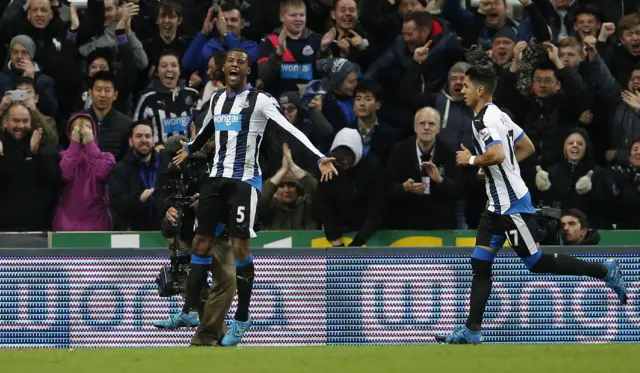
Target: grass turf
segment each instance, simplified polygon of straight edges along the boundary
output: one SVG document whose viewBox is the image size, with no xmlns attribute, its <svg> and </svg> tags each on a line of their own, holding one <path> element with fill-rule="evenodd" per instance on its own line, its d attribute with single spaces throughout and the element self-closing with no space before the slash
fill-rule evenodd
<svg viewBox="0 0 640 373">
<path fill-rule="evenodd" d="M 524 373 L 571 373 L 639 371 L 640 355 L 640 346 L 631 344 L 619 345 L 538 345 L 426 346 L 293 347 L 269 348 L 148 348 L 132 349 L 29 350 L 0 350 L 0 370 L 4 373 L 86 373 L 119 373 L 210 372 L 231 373 L 245 371 L 253 373 L 270 372 L 285 373 L 408 372 L 459 372 Z"/>
</svg>

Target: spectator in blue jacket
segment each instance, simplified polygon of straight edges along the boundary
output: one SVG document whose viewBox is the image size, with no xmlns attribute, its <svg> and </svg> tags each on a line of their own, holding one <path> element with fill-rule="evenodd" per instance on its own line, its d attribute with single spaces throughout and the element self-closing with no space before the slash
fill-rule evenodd
<svg viewBox="0 0 640 373">
<path fill-rule="evenodd" d="M 219 7 L 220 10 L 218 14 L 214 14 L 214 10 L 210 9 L 204 22 L 201 32 L 197 34 L 193 41 L 185 53 L 183 59 L 183 68 L 198 71 L 202 77 L 207 76 L 207 64 L 211 56 L 217 51 L 221 51 L 225 52 L 231 49 L 240 48 L 246 51 L 252 64 L 255 65 L 258 57 L 258 44 L 252 40 L 248 40 L 242 36 L 242 32 L 245 22 L 238 5 L 234 2 L 226 2 Z M 213 36 L 209 37 L 214 30 L 214 27 L 217 31 Z"/>
</svg>

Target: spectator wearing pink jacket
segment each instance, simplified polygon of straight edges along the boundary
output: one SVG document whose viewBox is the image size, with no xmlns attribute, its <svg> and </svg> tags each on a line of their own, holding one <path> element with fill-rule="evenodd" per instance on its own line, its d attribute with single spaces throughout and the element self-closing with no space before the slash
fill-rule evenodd
<svg viewBox="0 0 640 373">
<path fill-rule="evenodd" d="M 108 176 L 115 163 L 113 154 L 106 152 L 101 152 L 97 144 L 97 130 L 96 123 L 89 114 L 80 113 L 73 116 L 69 119 L 68 129 L 70 141 L 70 145 L 67 150 L 61 152 L 61 159 L 60 164 L 63 186 L 54 221 L 54 231 L 106 231 L 111 229 L 111 222 L 107 186 Z"/>
</svg>

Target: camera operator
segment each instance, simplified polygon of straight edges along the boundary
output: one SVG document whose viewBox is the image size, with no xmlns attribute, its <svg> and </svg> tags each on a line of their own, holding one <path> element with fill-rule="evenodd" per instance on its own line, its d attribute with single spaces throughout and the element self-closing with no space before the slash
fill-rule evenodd
<svg viewBox="0 0 640 373">
<path fill-rule="evenodd" d="M 185 302 L 182 310 L 163 321 L 155 322 L 154 326 L 164 329 L 174 329 L 182 327 L 196 327 L 200 325 L 199 316 L 213 320 L 217 319 L 224 320 L 235 292 L 235 265 L 229 239 L 222 224 L 218 224 L 215 234 L 217 238 L 205 253 L 191 248 L 195 227 L 197 223 L 195 216 L 199 188 L 208 175 L 208 167 L 205 154 L 196 155 L 179 167 L 172 164 L 171 160 L 181 146 L 180 141 L 188 140 L 181 136 L 175 136 L 166 141 L 166 148 L 160 151 L 160 170 L 157 183 L 157 205 L 159 212 L 163 216 L 162 231 L 167 240 L 172 261 L 173 280 L 183 283 L 176 286 L 185 296 Z M 213 344 L 222 339 L 226 331 L 224 327 L 210 336 L 202 336 L 197 333 L 192 342 L 195 346 Z M 203 115 L 190 126 L 191 136 L 196 136 L 198 125 L 202 125 Z M 207 287 L 207 274 L 209 270 L 215 274 L 213 288 Z M 203 314 L 205 302 L 221 304 L 211 307 L 211 314 Z M 164 279 L 159 279 L 160 289 L 165 289 Z M 204 270 L 193 271 L 194 266 L 202 266 Z M 165 296 L 175 295 L 177 291 L 169 291 Z M 210 142 L 206 149 L 210 149 L 214 146 Z M 187 275 L 186 267 L 190 268 Z"/>
<path fill-rule="evenodd" d="M 628 167 L 613 166 L 613 170 L 615 174 L 616 183 L 614 189 L 614 195 L 616 198 L 616 216 L 613 217 L 618 229 L 640 229 L 640 138 L 635 140 L 631 147 L 630 156 L 630 162 Z"/>
<path fill-rule="evenodd" d="M 564 245 L 597 245 L 600 241 L 600 235 L 598 229 L 589 229 L 587 215 L 575 208 L 570 208 L 565 211 L 561 219 L 562 231 L 562 239 Z"/>
</svg>

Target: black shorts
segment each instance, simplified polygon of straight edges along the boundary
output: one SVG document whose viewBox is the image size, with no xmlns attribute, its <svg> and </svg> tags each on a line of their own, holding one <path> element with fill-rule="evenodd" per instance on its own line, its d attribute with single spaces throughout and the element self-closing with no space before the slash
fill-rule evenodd
<svg viewBox="0 0 640 373">
<path fill-rule="evenodd" d="M 195 233 L 204 236 L 215 237 L 218 223 L 226 224 L 230 237 L 244 239 L 256 237 L 254 226 L 256 213 L 260 192 L 254 187 L 242 181 L 227 178 L 213 177 L 203 184 L 200 191 L 196 216 Z"/>
<path fill-rule="evenodd" d="M 523 214 L 501 215 L 485 210 L 482 215 L 477 231 L 476 242 L 476 246 L 490 247 L 496 252 L 502 248 L 507 239 L 511 246 L 520 258 L 525 259 L 535 255 L 539 252 L 537 235 L 538 227 L 536 220 L 532 214 Z"/>
</svg>

